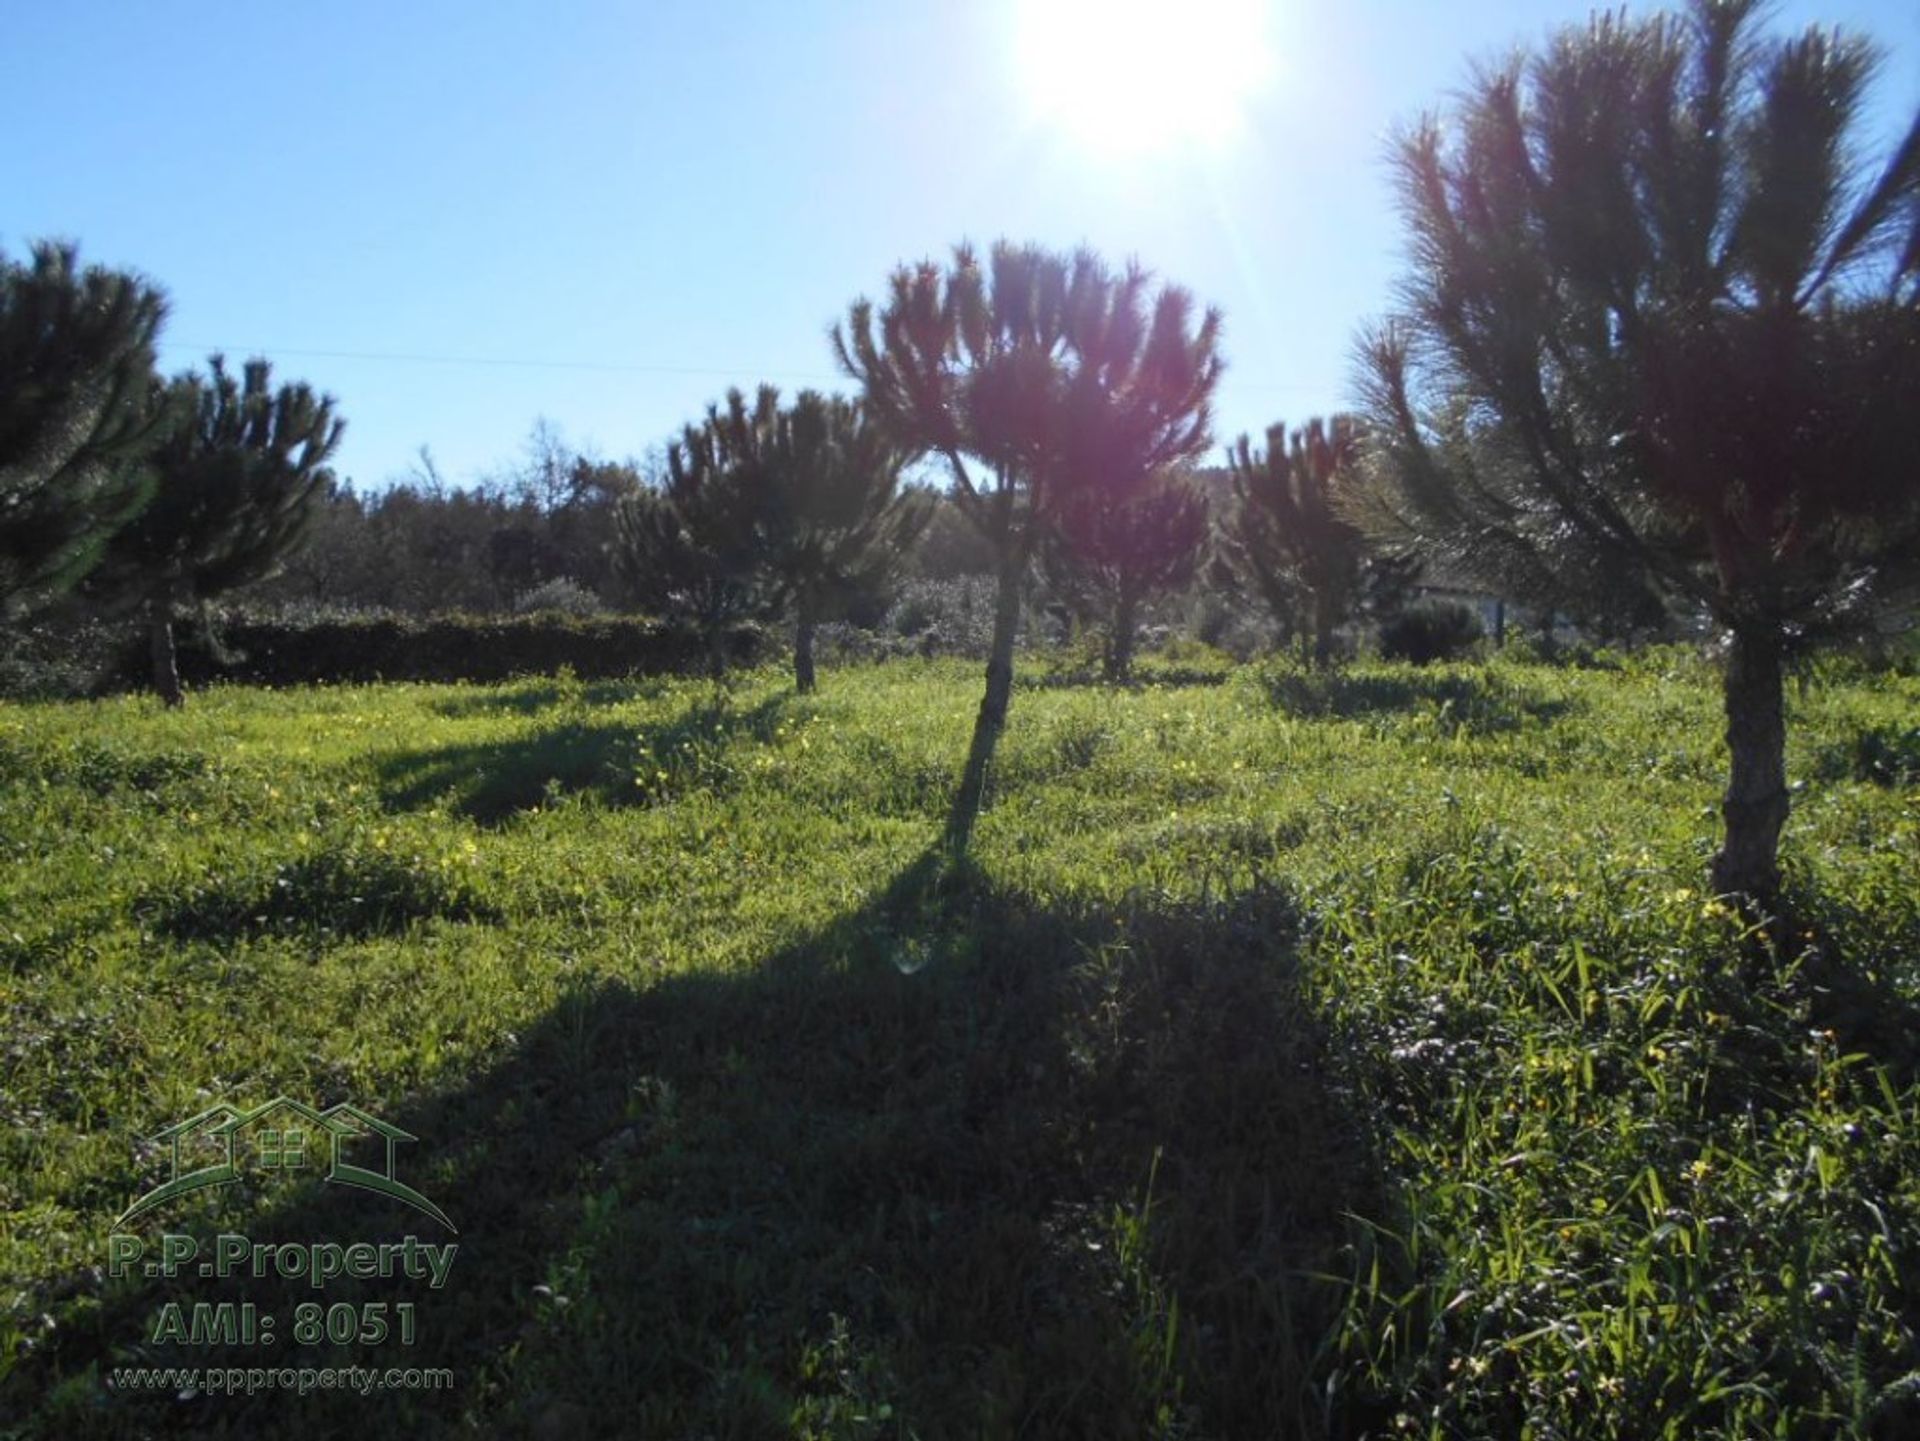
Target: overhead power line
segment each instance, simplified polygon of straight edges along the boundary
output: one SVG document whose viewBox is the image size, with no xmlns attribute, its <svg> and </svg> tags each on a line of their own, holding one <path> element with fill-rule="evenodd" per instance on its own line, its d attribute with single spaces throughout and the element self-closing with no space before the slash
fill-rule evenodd
<svg viewBox="0 0 1920 1441">
<path fill-rule="evenodd" d="M 197 353 L 225 353 L 425 364 L 592 371 L 612 373 L 665 374 L 696 376 L 737 376 L 747 371 L 701 367 L 493 357 L 435 355 L 415 353 L 329 350 L 266 346 L 239 346 L 179 341 L 162 342 L 160 349 L 193 351 Z M 794 379 L 806 379 L 827 382 L 845 378 L 825 374 L 789 371 L 780 373 Z"/>
<path fill-rule="evenodd" d="M 733 379 L 749 375 L 825 384 L 852 384 L 846 376 L 816 372 L 760 370 L 749 366 L 729 369 L 672 365 L 495 357 L 438 355 L 419 353 L 315 349 L 253 345 L 248 346 L 182 341 L 163 341 L 158 348 L 169 351 L 319 358 L 391 363 L 582 371 L 617 374 L 650 374 Z M 1318 392 L 1322 387 L 1298 384 L 1246 384 L 1227 378 L 1220 387 L 1227 391 L 1282 393 Z"/>
</svg>

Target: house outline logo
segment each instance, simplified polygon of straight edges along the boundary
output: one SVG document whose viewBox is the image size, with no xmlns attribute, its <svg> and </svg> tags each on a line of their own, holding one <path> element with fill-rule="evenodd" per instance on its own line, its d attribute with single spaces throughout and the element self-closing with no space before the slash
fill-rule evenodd
<svg viewBox="0 0 1920 1441">
<path fill-rule="evenodd" d="M 447 1215 L 432 1201 L 394 1176 L 396 1144 L 419 1138 L 345 1101 L 320 1111 L 284 1094 L 248 1111 L 222 1101 L 158 1133 L 151 1139 L 168 1143 L 172 1176 L 136 1199 L 116 1221 L 118 1226 L 178 1197 L 239 1182 L 242 1173 L 235 1159 L 235 1139 L 259 1125 L 261 1165 L 267 1169 L 298 1170 L 311 1168 L 309 1142 L 324 1137 L 324 1181 L 368 1190 L 398 1200 L 438 1221 L 456 1236 L 459 1232 Z M 384 1139 L 384 1170 L 354 1165 L 342 1154 L 342 1143 L 372 1135 Z M 181 1153 L 182 1141 L 209 1140 L 218 1143 L 220 1159 L 196 1169 L 187 1169 Z M 284 1117 L 297 1124 L 266 1126 L 262 1123 Z"/>
</svg>

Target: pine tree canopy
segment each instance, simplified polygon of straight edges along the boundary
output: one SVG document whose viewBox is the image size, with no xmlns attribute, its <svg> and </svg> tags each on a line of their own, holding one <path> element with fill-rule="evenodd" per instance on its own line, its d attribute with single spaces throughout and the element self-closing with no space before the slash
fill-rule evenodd
<svg viewBox="0 0 1920 1441">
<path fill-rule="evenodd" d="M 1335 482 L 1353 462 L 1357 434 L 1351 417 L 1337 415 L 1330 424 L 1318 418 L 1289 434 L 1284 422 L 1268 427 L 1266 450 L 1254 449 L 1244 434 L 1228 452 L 1235 507 L 1229 532 L 1230 552 L 1253 573 L 1281 571 L 1309 590 L 1349 587 L 1358 567 L 1363 538 L 1339 507 Z"/>
<path fill-rule="evenodd" d="M 1396 160 L 1413 249 L 1402 312 L 1362 345 L 1370 418 L 1380 442 L 1369 523 L 1510 594 L 1578 604 L 1636 587 L 1708 613 L 1724 625 L 1761 624 L 1798 639 L 1851 625 L 1912 586 L 1920 521 L 1920 405 L 1920 116 L 1883 166 L 1866 166 L 1853 133 L 1876 54 L 1862 39 L 1819 29 L 1781 40 L 1756 33 L 1763 7 L 1750 0 L 1697 0 L 1683 13 L 1633 22 L 1609 13 L 1559 35 L 1541 55 L 1478 73 L 1448 123 L 1429 118 L 1398 142 Z"/>
<path fill-rule="evenodd" d="M 1123 499 L 1156 472 L 1198 459 L 1210 441 L 1210 400 L 1221 370 L 1218 313 L 1209 309 L 1195 324 L 1193 300 L 1182 288 L 1165 286 L 1149 297 L 1150 274 L 1134 265 L 1116 275 L 1089 250 L 1066 254 L 996 242 L 984 266 L 970 246 L 958 246 L 945 270 L 931 262 L 895 270 L 884 308 L 860 299 L 832 338 L 840 364 L 863 385 L 866 404 L 909 453 L 936 455 L 949 463 L 957 499 L 988 534 L 1037 538 L 1036 520 L 1077 487 Z M 987 472 L 976 476 L 967 456 Z"/>
<path fill-rule="evenodd" d="M 767 549 L 750 473 L 763 425 L 770 425 L 778 396 L 764 389 L 752 410 L 738 389 L 729 393 L 725 410 L 710 405 L 705 422 L 689 426 L 666 448 L 666 472 L 659 483 L 624 497 L 615 513 L 615 570 L 631 598 L 648 609 L 693 620 L 711 629 L 768 613 L 777 599 L 767 568 Z"/>
<path fill-rule="evenodd" d="M 72 586 L 96 565 L 113 534 L 145 505 L 154 480 L 146 460 L 169 420 L 152 391 L 154 344 L 167 307 L 161 292 L 139 276 L 92 267 L 82 270 L 72 244 L 40 243 L 24 266 L 0 258 L 0 618 L 31 611 Z"/>
<path fill-rule="evenodd" d="M 1207 499 L 1183 473 L 1161 473 L 1123 503 L 1113 504 L 1097 491 L 1076 491 L 1059 508 L 1040 554 L 1050 589 L 1074 614 L 1101 621 L 1107 628 L 1106 674 L 1110 680 L 1128 680 L 1139 607 L 1153 597 L 1181 588 L 1192 580 L 1208 547 L 1209 519 Z"/>
<path fill-rule="evenodd" d="M 852 598 L 885 585 L 924 528 L 930 509 L 922 496 L 903 494 L 898 483 L 905 453 L 857 402 L 803 390 L 790 407 L 781 408 L 777 390 L 763 386 L 751 415 L 729 403 L 729 420 L 736 428 L 732 443 L 743 463 L 773 582 L 782 602 L 793 605 L 807 621 L 826 618 Z"/>
<path fill-rule="evenodd" d="M 301 540 L 316 499 L 326 495 L 334 477 L 326 464 L 339 442 L 345 423 L 335 416 L 331 397 L 316 394 L 304 382 L 272 387 L 270 363 L 260 358 L 248 361 L 237 379 L 216 354 L 205 376 L 188 371 L 165 389 L 182 420 L 153 455 L 158 484 L 151 505 L 113 541 L 105 580 L 161 602 L 205 600 L 271 575 Z"/>
<path fill-rule="evenodd" d="M 1348 614 L 1358 587 L 1366 547 L 1360 529 L 1345 515 L 1346 492 L 1359 445 L 1359 431 L 1352 417 L 1341 415 L 1328 422 L 1317 418 L 1289 434 L 1285 424 L 1269 426 L 1265 452 L 1253 448 L 1244 434 L 1228 452 L 1234 505 L 1224 528 L 1223 550 L 1238 580 L 1259 592 L 1280 619 L 1288 620 L 1302 594 L 1312 599 L 1315 657 L 1327 660 L 1333 630 Z"/>
<path fill-rule="evenodd" d="M 1103 613 L 1125 594 L 1137 600 L 1179 588 L 1191 581 L 1204 555 L 1208 534 L 1208 501 L 1181 473 L 1155 476 L 1140 492 L 1121 505 L 1100 504 L 1096 498 L 1078 497 L 1062 506 L 1041 558 L 1051 587 L 1082 613 Z"/>
</svg>

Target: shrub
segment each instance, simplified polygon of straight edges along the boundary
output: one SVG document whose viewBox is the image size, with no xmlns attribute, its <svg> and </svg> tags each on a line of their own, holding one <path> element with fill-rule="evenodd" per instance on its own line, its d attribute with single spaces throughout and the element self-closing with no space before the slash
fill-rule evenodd
<svg viewBox="0 0 1920 1441">
<path fill-rule="evenodd" d="M 103 675 L 116 670 L 131 633 L 129 625 L 68 614 L 42 617 L 10 628 L 0 636 L 0 697 L 15 699 L 68 699 L 88 696 L 99 690 Z"/>
<path fill-rule="evenodd" d="M 990 647 L 994 610 L 993 578 L 969 576 L 945 581 L 909 581 L 902 585 L 882 626 L 885 630 L 914 641 L 920 653 L 957 655 L 984 659 Z M 1023 625 L 1023 636 L 1031 629 Z"/>
<path fill-rule="evenodd" d="M 1467 607 L 1454 603 L 1426 603 L 1409 609 L 1382 624 L 1378 633 L 1382 656 L 1423 665 L 1437 661 L 1458 659 L 1470 653 L 1483 638 L 1484 632 L 1477 615 Z"/>
<path fill-rule="evenodd" d="M 1266 608 L 1242 603 L 1234 597 L 1216 590 L 1208 590 L 1200 593 L 1191 606 L 1189 625 L 1194 636 L 1201 644 L 1226 654 L 1243 663 L 1275 646 L 1280 638 L 1278 629 Z"/>
<path fill-rule="evenodd" d="M 549 580 L 526 592 L 514 602 L 513 610 L 519 614 L 553 613 L 576 616 L 602 615 L 607 608 L 600 598 L 572 578 L 563 576 Z"/>
</svg>

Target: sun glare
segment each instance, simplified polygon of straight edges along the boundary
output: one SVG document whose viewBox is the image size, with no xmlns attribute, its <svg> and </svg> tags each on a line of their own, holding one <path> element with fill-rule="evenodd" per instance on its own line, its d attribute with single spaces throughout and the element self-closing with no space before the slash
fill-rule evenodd
<svg viewBox="0 0 1920 1441">
<path fill-rule="evenodd" d="M 1231 139 L 1242 123 L 1247 104 L 1269 81 L 1272 59 L 1267 13 L 1273 0 L 1020 0 L 1016 43 L 1023 90 L 1042 119 L 1068 133 L 1090 151 L 1115 159 L 1198 145 L 1212 147 Z"/>
</svg>

